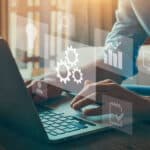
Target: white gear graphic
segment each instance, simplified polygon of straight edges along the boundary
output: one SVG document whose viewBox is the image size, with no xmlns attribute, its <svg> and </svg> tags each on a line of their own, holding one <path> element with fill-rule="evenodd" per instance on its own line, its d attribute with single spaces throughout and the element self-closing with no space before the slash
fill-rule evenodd
<svg viewBox="0 0 150 150">
<path fill-rule="evenodd" d="M 62 81 L 65 85 L 67 82 L 68 81 L 70 81 L 70 75 L 71 77 L 70 69 L 66 62 L 61 60 L 62 61 L 58 62 L 56 70 L 57 72 L 57 76 L 60 80 L 61 83 Z M 65 76 L 64 78 L 61 74 L 61 67 L 65 67 L 67 72 L 66 78 Z"/>
<path fill-rule="evenodd" d="M 83 74 L 80 69 L 76 68 L 74 70 L 73 68 L 72 75 L 73 80 L 74 78 L 74 83 L 75 81 L 78 85 L 80 82 L 80 85 L 83 79 Z M 79 75 L 79 80 L 76 76 L 76 73 L 80 74 Z"/>
<path fill-rule="evenodd" d="M 76 66 L 77 62 L 79 61 L 78 58 L 78 54 L 76 50 L 76 49 L 71 46 L 66 48 L 68 49 L 65 51 L 65 58 L 67 62 L 71 67 Z M 70 58 L 70 54 L 73 54 L 74 58 L 74 60 L 70 60 L 73 58 Z"/>
</svg>

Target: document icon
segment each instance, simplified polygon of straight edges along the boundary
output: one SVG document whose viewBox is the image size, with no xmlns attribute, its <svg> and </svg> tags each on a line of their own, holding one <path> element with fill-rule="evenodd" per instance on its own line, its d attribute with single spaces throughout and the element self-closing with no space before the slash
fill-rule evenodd
<svg viewBox="0 0 150 150">
<path fill-rule="evenodd" d="M 112 101 L 109 105 L 109 110 L 110 114 L 113 114 L 113 117 L 110 117 L 110 122 L 111 124 L 116 126 L 121 127 L 123 126 L 123 122 L 124 116 L 123 109 L 121 105 L 121 104 L 113 102 Z"/>
<path fill-rule="evenodd" d="M 114 67 L 122 70 L 123 68 L 123 55 L 121 51 L 117 51 L 115 52 L 112 50 L 108 50 L 104 52 L 104 63 L 106 64 Z"/>
</svg>

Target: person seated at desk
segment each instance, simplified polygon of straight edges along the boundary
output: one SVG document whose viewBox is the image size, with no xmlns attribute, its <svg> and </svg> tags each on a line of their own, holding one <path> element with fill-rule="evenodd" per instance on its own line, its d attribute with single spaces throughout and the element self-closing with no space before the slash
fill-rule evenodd
<svg viewBox="0 0 150 150">
<path fill-rule="evenodd" d="M 138 51 L 140 47 L 150 35 L 150 28 L 149 23 L 150 25 L 149 14 L 150 2 L 146 0 L 142 1 L 134 0 L 120 0 L 119 4 L 119 8 L 116 14 L 117 21 L 116 22 L 111 32 L 108 36 L 106 40 L 106 45 L 122 37 L 127 37 L 133 39 L 134 43 L 134 74 L 138 73 L 138 71 L 136 65 L 136 59 L 138 55 Z M 104 94 L 119 98 L 124 99 L 132 103 L 133 105 L 133 111 L 142 116 L 141 114 L 150 115 L 150 103 L 148 100 L 141 96 L 124 88 L 120 85 L 124 79 L 123 77 L 100 68 L 97 68 L 97 82 L 85 81 L 83 88 L 79 94 L 75 97 L 71 103 L 71 107 L 77 110 L 81 109 L 81 108 L 90 104 L 96 103 L 100 103 L 91 99 L 91 96 L 95 94 L 97 96 L 97 100 L 101 101 L 101 97 L 103 93 Z M 48 84 L 48 97 L 41 97 L 37 95 L 32 98 L 37 102 L 41 102 L 39 101 L 44 98 L 45 99 L 57 96 L 63 91 L 60 89 L 52 86 Z M 101 106 L 100 107 L 93 109 L 87 110 L 83 113 L 86 115 L 99 115 L 101 112 Z M 32 85 L 33 87 L 36 83 L 36 82 L 32 82 L 28 87 L 28 88 L 31 93 Z M 89 68 L 96 67 L 94 64 L 90 64 L 83 69 L 91 69 Z M 97 63 L 99 67 L 103 61 L 104 60 L 99 60 Z M 90 89 L 96 88 L 96 93 Z M 50 76 L 52 79 L 55 75 Z M 42 82 L 46 82 L 43 80 L 39 81 Z M 143 117 L 139 118 L 143 120 Z"/>
</svg>

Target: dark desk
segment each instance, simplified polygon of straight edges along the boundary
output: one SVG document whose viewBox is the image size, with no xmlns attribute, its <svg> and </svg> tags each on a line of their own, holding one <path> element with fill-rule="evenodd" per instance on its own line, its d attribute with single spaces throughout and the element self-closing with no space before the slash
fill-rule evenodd
<svg viewBox="0 0 150 150">
<path fill-rule="evenodd" d="M 76 140 L 69 141 L 65 143 L 53 144 L 46 144 L 40 143 L 34 140 L 27 137 L 24 137 L 18 134 L 3 127 L 0 127 L 0 150 L 51 150 L 55 149 L 62 150 L 90 150 L 150 150 L 150 122 L 143 122 L 133 125 L 133 134 L 132 136 L 113 130 L 97 133 L 93 135 L 88 136 L 76 139 Z M 56 103 L 58 104 L 58 102 L 57 102 L 53 105 L 57 106 Z M 65 106 L 67 105 L 63 105 L 63 107 Z M 64 102 L 68 103 L 67 101 Z"/>
</svg>

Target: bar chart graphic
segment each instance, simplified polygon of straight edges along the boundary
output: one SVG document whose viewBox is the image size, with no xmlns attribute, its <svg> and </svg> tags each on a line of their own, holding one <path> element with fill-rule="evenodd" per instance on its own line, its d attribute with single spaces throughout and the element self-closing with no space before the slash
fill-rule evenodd
<svg viewBox="0 0 150 150">
<path fill-rule="evenodd" d="M 112 66 L 121 70 L 123 69 L 123 53 L 121 51 L 117 51 L 115 52 L 111 50 L 108 50 L 104 52 L 104 63 L 108 65 Z"/>
</svg>

